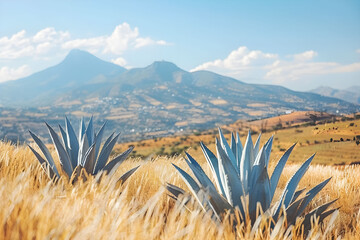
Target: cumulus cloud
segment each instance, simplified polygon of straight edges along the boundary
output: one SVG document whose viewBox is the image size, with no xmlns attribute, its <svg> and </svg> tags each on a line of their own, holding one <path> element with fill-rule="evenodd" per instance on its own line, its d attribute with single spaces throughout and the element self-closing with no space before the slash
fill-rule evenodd
<svg viewBox="0 0 360 240">
<path fill-rule="evenodd" d="M 307 61 L 312 59 L 318 55 L 317 52 L 316 52 L 312 50 L 308 51 L 306 51 L 302 53 L 297 54 L 296 53 L 293 57 L 295 61 Z"/>
<path fill-rule="evenodd" d="M 65 41 L 70 38 L 69 32 L 57 31 L 53 28 L 45 28 L 38 32 L 32 36 L 27 36 L 26 30 L 22 30 L 14 34 L 10 37 L 5 36 L 5 37 L 0 38 L 0 59 L 10 60 L 11 59 L 16 59 L 24 57 L 34 57 L 43 55 L 47 53 L 54 48 L 58 47 Z"/>
<path fill-rule="evenodd" d="M 137 27 L 131 28 L 129 24 L 125 22 L 115 27 L 114 31 L 110 35 L 97 36 L 89 38 L 82 38 L 72 39 L 70 33 L 67 31 L 58 31 L 51 27 L 43 29 L 31 36 L 29 36 L 25 30 L 22 30 L 9 37 L 7 36 L 0 38 L 0 59 L 8 60 L 26 57 L 37 57 L 49 54 L 51 50 L 62 51 L 68 51 L 69 49 L 80 48 L 95 53 L 99 52 L 105 54 L 121 55 L 128 50 L 140 48 L 151 45 L 167 45 L 168 43 L 163 40 L 155 40 L 149 37 L 141 37 Z"/>
<path fill-rule="evenodd" d="M 113 59 L 110 61 L 113 63 L 123 67 L 126 67 L 127 63 L 127 62 L 124 58 L 120 57 L 119 58 Z"/>
<path fill-rule="evenodd" d="M 191 70 L 192 71 L 204 70 L 208 70 L 230 75 L 235 77 L 243 75 L 250 71 L 254 70 L 254 69 L 264 65 L 272 63 L 274 59 L 277 59 L 278 55 L 270 53 L 265 53 L 261 51 L 257 50 L 249 50 L 246 46 L 242 46 L 237 49 L 233 51 L 224 59 L 219 59 L 212 61 L 206 62 L 198 66 Z"/>
<path fill-rule="evenodd" d="M 249 50 L 246 46 L 242 46 L 233 51 L 225 58 L 207 62 L 200 65 L 190 71 L 208 70 L 234 77 L 240 79 L 256 79 L 256 82 L 267 82 L 281 84 L 299 80 L 309 77 L 320 75 L 343 73 L 360 72 L 360 62 L 357 62 L 349 64 L 342 64 L 334 62 L 319 62 L 314 60 L 318 54 L 316 51 L 311 50 L 289 56 L 283 57 L 273 53 L 265 53 L 259 50 Z"/>
<path fill-rule="evenodd" d="M 30 74 L 31 72 L 31 70 L 29 66 L 28 65 L 24 65 L 17 68 L 11 68 L 6 66 L 0 68 L 0 83 L 3 82 L 11 80 L 14 80 L 19 78 L 24 77 Z"/>
<path fill-rule="evenodd" d="M 154 45 L 167 45 L 168 43 L 163 40 L 154 40 L 149 37 L 140 37 L 139 29 L 137 27 L 131 28 L 129 24 L 125 22 L 115 27 L 114 31 L 110 35 L 100 36 L 92 38 L 75 39 L 66 42 L 61 46 L 65 49 L 81 48 L 90 51 L 95 52 L 100 51 L 103 53 L 108 53 L 116 55 L 120 55 L 128 50 L 140 48 L 147 46 Z"/>
<path fill-rule="evenodd" d="M 288 61 L 282 60 L 277 60 L 272 64 L 265 67 L 268 71 L 264 78 L 272 80 L 273 83 L 281 83 L 300 80 L 311 76 L 331 74 L 344 73 L 356 72 L 360 71 L 360 63 L 342 64 L 334 62 L 317 62 L 312 60 L 318 54 L 313 51 L 306 51 L 306 52 L 294 55 L 292 60 Z"/>
</svg>

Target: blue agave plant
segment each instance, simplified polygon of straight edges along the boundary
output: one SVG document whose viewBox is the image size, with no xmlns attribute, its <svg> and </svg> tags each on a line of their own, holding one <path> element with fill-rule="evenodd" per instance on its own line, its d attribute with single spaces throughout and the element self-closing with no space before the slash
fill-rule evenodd
<svg viewBox="0 0 360 240">
<path fill-rule="evenodd" d="M 307 159 L 289 180 L 279 199 L 274 201 L 274 194 L 284 167 L 295 145 L 291 146 L 280 159 L 270 178 L 268 172 L 268 166 L 273 140 L 273 135 L 260 150 L 260 143 L 261 133 L 254 146 L 249 132 L 245 145 L 243 146 L 237 132 L 236 139 L 233 133 L 231 136 L 231 144 L 229 145 L 219 127 L 219 131 L 220 140 L 216 139 L 216 146 L 217 156 L 213 153 L 201 142 L 201 146 L 203 153 L 210 167 L 215 183 L 210 180 L 196 160 L 186 153 L 187 158 L 185 160 L 195 177 L 195 179 L 182 169 L 174 164 L 173 165 L 178 171 L 191 192 L 191 196 L 195 198 L 204 211 L 210 211 L 216 219 L 222 221 L 226 212 L 230 211 L 234 213 L 237 207 L 244 222 L 248 215 L 253 224 L 258 217 L 257 210 L 259 204 L 266 215 L 275 222 L 279 220 L 282 216 L 286 215 L 287 222 L 288 226 L 294 224 L 297 218 L 304 215 L 304 211 L 306 207 L 315 196 L 329 182 L 330 178 L 322 182 L 301 196 L 306 189 L 296 190 L 299 182 L 307 170 L 314 157 L 314 155 Z M 326 217 L 337 209 L 327 210 L 334 200 L 311 211 L 304 216 L 304 221 L 305 229 L 309 229 L 311 225 L 311 216 L 318 216 L 320 223 Z M 176 199 L 185 194 L 184 190 L 178 187 L 168 183 L 167 188 L 173 198 Z"/>
<path fill-rule="evenodd" d="M 93 175 L 103 172 L 106 174 L 112 174 L 117 168 L 127 157 L 133 149 L 133 147 L 131 147 L 113 159 L 112 161 L 108 162 L 109 157 L 120 134 L 112 133 L 103 144 L 102 142 L 106 121 L 97 133 L 94 132 L 93 119 L 92 117 L 86 127 L 84 122 L 81 118 L 79 135 L 77 137 L 73 128 L 68 118 L 65 118 L 65 131 L 59 124 L 59 128 L 61 135 L 61 139 L 59 136 L 50 125 L 45 122 L 59 158 L 61 168 L 63 169 L 69 179 L 77 180 L 82 170 L 85 170 L 88 174 Z M 60 174 L 48 149 L 42 141 L 33 133 L 29 131 L 31 136 L 45 157 L 43 157 L 34 149 L 30 145 L 29 147 L 34 154 L 49 177 L 51 179 L 56 180 L 60 178 Z M 139 166 L 138 166 L 123 174 L 119 180 L 124 182 L 136 171 Z"/>
</svg>

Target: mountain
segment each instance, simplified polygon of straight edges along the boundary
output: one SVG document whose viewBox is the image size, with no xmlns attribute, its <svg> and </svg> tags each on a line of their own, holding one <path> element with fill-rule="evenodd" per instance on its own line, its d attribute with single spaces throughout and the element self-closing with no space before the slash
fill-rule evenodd
<svg viewBox="0 0 360 240">
<path fill-rule="evenodd" d="M 21 106 L 28 105 L 26 106 L 43 104 L 44 102 L 50 103 L 69 91 L 87 84 L 92 84 L 98 82 L 102 82 L 125 71 L 126 69 L 114 64 L 102 60 L 87 52 L 79 50 L 72 50 L 61 63 L 57 65 L 44 70 L 21 79 L 0 84 L 0 102 L 7 106 L 12 105 Z"/>
<path fill-rule="evenodd" d="M 343 90 L 333 88 L 325 86 L 322 86 L 317 88 L 310 91 L 311 92 L 319 94 L 323 96 L 338 98 L 351 103 L 360 104 L 360 86 L 353 86 Z"/>
<path fill-rule="evenodd" d="M 339 99 L 323 96 L 313 93 L 292 91 L 284 87 L 273 85 L 249 84 L 235 79 L 207 71 L 188 72 L 169 62 L 163 61 L 158 61 L 146 67 L 126 70 L 118 66 L 101 60 L 86 52 L 76 50 L 71 52 L 61 63 L 25 78 L 6 83 L 0 84 L 0 105 L 9 107 L 14 106 L 18 107 L 16 111 L 9 109 L 0 111 L 0 137 L 13 132 L 23 132 L 17 136 L 22 138 L 28 128 L 44 131 L 40 120 L 46 120 L 53 124 L 59 123 L 59 116 L 67 115 L 71 118 L 94 115 L 96 119 L 108 119 L 108 124 L 115 129 L 121 128 L 123 139 L 129 140 L 167 135 L 194 129 L 208 129 L 218 124 L 224 124 L 231 123 L 239 119 L 257 119 L 281 114 L 291 111 L 307 111 L 311 110 L 324 111 L 331 113 L 350 113 L 359 111 L 359 106 Z"/>
</svg>

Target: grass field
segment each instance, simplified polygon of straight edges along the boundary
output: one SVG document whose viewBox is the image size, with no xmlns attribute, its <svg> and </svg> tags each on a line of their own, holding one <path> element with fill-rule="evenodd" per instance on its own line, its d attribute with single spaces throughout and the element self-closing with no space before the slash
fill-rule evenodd
<svg viewBox="0 0 360 240">
<path fill-rule="evenodd" d="M 279 236 L 271 236 L 268 227 L 264 226 L 254 231 L 248 226 L 238 224 L 235 231 L 228 222 L 217 224 L 210 219 L 208 215 L 196 210 L 189 212 L 168 197 L 163 185 L 167 182 L 188 189 L 170 163 L 175 163 L 188 171 L 181 157 L 154 157 L 146 159 L 137 157 L 126 160 L 112 178 L 105 178 L 98 184 L 96 178 L 89 177 L 89 181 L 70 185 L 64 178 L 57 184 L 50 183 L 35 157 L 25 145 L 15 146 L 8 143 L 0 142 L 0 203 L 2 207 L 0 213 L 0 239 L 272 239 L 281 238 L 283 232 L 279 231 Z M 331 124 L 285 129 L 276 131 L 274 146 L 270 161 L 270 174 L 282 151 L 297 140 L 298 144 L 290 158 L 291 163 L 286 166 L 276 194 L 279 195 L 287 181 L 303 161 L 313 153 L 317 151 L 317 156 L 298 187 L 308 189 L 327 178 L 332 177 L 329 183 L 311 203 L 307 211 L 333 199 L 339 199 L 332 207 L 341 207 L 332 225 L 328 225 L 330 216 L 323 227 L 315 225 L 310 235 L 310 239 L 335 239 L 339 237 L 345 239 L 360 239 L 360 166 L 334 166 L 335 163 L 360 161 L 359 147 L 354 141 L 333 142 L 340 139 L 347 139 L 360 134 L 360 120 L 355 120 L 353 126 L 348 122 L 338 122 Z M 190 151 L 203 166 L 205 171 L 209 171 L 204 159 L 200 154 L 197 142 L 202 139 L 213 150 L 213 134 L 159 139 L 119 145 L 117 149 L 125 150 L 125 145 L 134 144 L 138 154 L 150 155 L 151 151 L 160 149 L 165 145 L 161 153 L 167 153 L 176 142 L 176 147 L 192 146 Z M 117 181 L 116 177 L 138 164 L 142 165 L 123 187 Z M 297 236 L 294 228 L 293 239 L 300 239 L 304 236 Z M 264 141 L 274 132 L 264 133 Z M 52 150 L 53 157 L 57 159 L 56 153 Z"/>
</svg>

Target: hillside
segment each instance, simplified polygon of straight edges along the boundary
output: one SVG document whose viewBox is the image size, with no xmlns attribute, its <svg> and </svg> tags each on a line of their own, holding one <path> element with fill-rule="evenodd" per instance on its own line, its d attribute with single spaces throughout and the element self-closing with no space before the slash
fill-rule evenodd
<svg viewBox="0 0 360 240">
<path fill-rule="evenodd" d="M 322 86 L 315 89 L 311 90 L 311 92 L 316 93 L 322 95 L 322 96 L 333 97 L 344 100 L 345 101 L 357 104 L 360 104 L 360 86 L 353 86 L 346 89 L 340 90 L 341 89 L 336 89 L 329 87 Z"/>
<path fill-rule="evenodd" d="M 270 136 L 275 135 L 272 152 L 273 159 L 278 159 L 293 143 L 297 142 L 297 145 L 289 161 L 298 163 L 315 152 L 316 156 L 313 163 L 328 165 L 340 165 L 360 162 L 360 115 L 356 115 L 356 119 L 346 119 L 316 112 L 297 112 L 289 114 L 261 120 L 269 123 L 262 131 L 262 139 L 261 144 L 264 144 Z M 218 133 L 218 129 L 213 129 L 201 132 L 196 131 L 192 134 L 181 136 L 166 137 L 119 144 L 116 148 L 117 150 L 126 148 L 131 145 L 136 146 L 131 156 L 135 157 L 146 158 L 166 155 L 171 156 L 184 155 L 184 151 L 188 151 L 193 156 L 200 161 L 205 161 L 199 143 L 201 141 L 205 143 L 210 149 L 215 151 L 214 146 L 214 141 Z M 260 125 L 255 121 L 238 121 L 230 125 L 221 126 L 227 139 L 230 140 L 230 132 L 239 132 L 243 144 L 247 135 L 247 131 L 251 129 L 253 139 L 254 143 L 260 131 Z M 284 124 L 282 127 L 277 126 L 279 119 L 282 119 Z M 319 116 L 315 122 L 309 116 L 311 115 Z M 293 124 L 286 124 L 285 119 Z"/>
<path fill-rule="evenodd" d="M 313 110 L 340 114 L 358 112 L 360 106 L 339 99 L 321 96 L 317 94 L 293 91 L 280 86 L 272 85 L 249 84 L 235 79 L 223 76 L 207 71 L 188 72 L 169 62 L 161 61 L 156 62 L 146 67 L 127 70 L 119 66 L 101 60 L 87 52 L 74 49 L 61 63 L 25 78 L 0 84 L 0 118 L 0 139 L 4 138 L 23 141 L 29 137 L 26 130 L 31 129 L 43 136 L 47 136 L 46 131 L 43 127 L 43 121 L 47 121 L 51 124 L 61 124 L 64 114 L 74 121 L 83 116 L 87 117 L 94 115 L 97 124 L 97 120 L 108 120 L 110 126 L 114 126 L 122 132 L 123 141 L 138 140 L 142 139 L 183 133 L 196 129 L 208 129 L 220 124 L 229 124 L 239 119 L 256 119 L 280 115 L 290 111 L 309 111 Z"/>
</svg>

